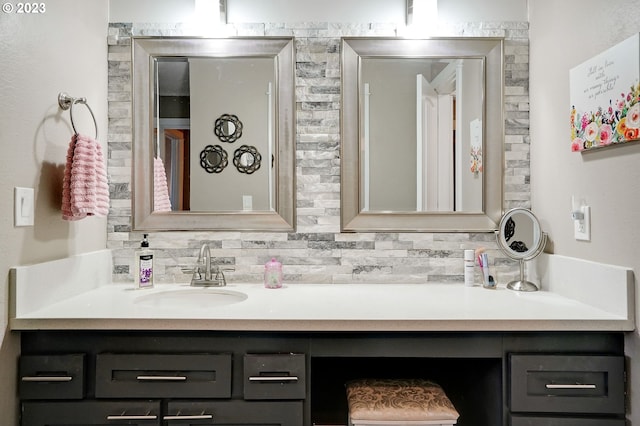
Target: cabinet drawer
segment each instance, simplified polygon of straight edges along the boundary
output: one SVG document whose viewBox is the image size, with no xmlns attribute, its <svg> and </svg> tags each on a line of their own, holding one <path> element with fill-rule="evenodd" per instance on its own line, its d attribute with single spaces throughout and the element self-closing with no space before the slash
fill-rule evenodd
<svg viewBox="0 0 640 426">
<path fill-rule="evenodd" d="M 51 426 L 55 425 L 78 426 L 117 424 L 148 426 L 160 426 L 160 401 L 107 401 L 58 401 L 56 402 L 23 402 L 22 407 L 22 419 L 21 426 Z"/>
<path fill-rule="evenodd" d="M 244 398 L 248 400 L 265 399 L 304 399 L 306 394 L 306 380 L 305 376 L 306 366 L 304 354 L 245 354 L 244 359 Z"/>
<path fill-rule="evenodd" d="M 303 426 L 303 412 L 302 401 L 254 401 L 230 400 L 228 401 L 195 401 L 191 402 L 169 401 L 167 405 L 167 413 L 164 417 L 167 426 L 179 426 L 210 424 L 233 426 L 247 425 L 252 426 L 259 425 L 282 426 Z"/>
<path fill-rule="evenodd" d="M 96 385 L 95 394 L 97 398 L 229 398 L 231 394 L 231 354 L 99 354 L 96 358 Z"/>
<path fill-rule="evenodd" d="M 510 359 L 510 406 L 512 412 L 589 413 L 612 414 L 624 414 L 624 358 L 620 356 L 549 355 L 521 355 L 511 354 Z"/>
<path fill-rule="evenodd" d="M 625 426 L 625 419 L 606 419 L 600 418 L 596 419 L 590 418 L 570 418 L 548 417 L 513 416 L 511 416 L 510 426 Z"/>
<path fill-rule="evenodd" d="M 28 355 L 19 357 L 19 397 L 24 400 L 37 399 L 83 399 L 85 391 L 84 381 L 85 369 L 85 354 L 70 354 L 66 355 Z"/>
<path fill-rule="evenodd" d="M 166 412 L 162 418 L 166 422 L 167 426 L 180 425 L 182 426 L 195 424 L 200 425 L 211 425 L 218 421 L 214 401 L 168 401 Z"/>
</svg>

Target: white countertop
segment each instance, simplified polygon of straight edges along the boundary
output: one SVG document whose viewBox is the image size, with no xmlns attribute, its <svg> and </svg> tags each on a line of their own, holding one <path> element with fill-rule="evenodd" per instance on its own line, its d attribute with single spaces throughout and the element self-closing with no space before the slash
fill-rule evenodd
<svg viewBox="0 0 640 426">
<path fill-rule="evenodd" d="M 161 284 L 152 289 L 138 290 L 131 284 L 115 284 L 99 279 L 51 287 L 38 282 L 43 273 L 56 277 L 49 267 L 39 271 L 14 268 L 10 325 L 13 330 L 50 329 L 231 330 L 296 331 L 559 331 L 569 330 L 628 331 L 635 328 L 633 301 L 633 275 L 621 267 L 619 277 L 614 273 L 609 284 L 604 286 L 603 294 L 612 294 L 613 300 L 603 301 L 601 295 L 589 293 L 586 297 L 572 297 L 571 285 L 556 285 L 553 291 L 545 290 L 529 293 L 511 291 L 501 286 L 492 290 L 480 286 L 466 287 L 461 283 L 433 284 L 305 284 L 286 283 L 282 289 L 266 289 L 260 284 L 230 284 L 226 287 L 205 289 L 182 284 Z M 210 306 L 204 301 L 187 306 L 173 305 L 152 306 L 140 302 L 152 294 L 165 291 L 204 292 L 228 291 L 244 293 L 246 300 L 220 306 Z M 66 271 L 69 265 L 64 265 L 55 265 Z M 586 295 L 584 283 L 578 288 Z"/>
<path fill-rule="evenodd" d="M 154 289 L 134 290 L 132 284 L 110 284 L 50 305 L 13 319 L 11 328 L 141 329 L 281 330 L 310 331 L 430 331 L 461 330 L 625 330 L 625 318 L 580 302 L 544 291 L 529 293 L 514 292 L 501 287 L 491 291 L 480 287 L 466 287 L 460 284 L 289 284 L 280 289 L 268 289 L 256 284 L 234 284 L 223 289 L 245 293 L 248 299 L 236 303 L 208 308 L 204 306 L 189 309 L 179 306 L 154 307 L 136 303 L 138 297 L 169 290 L 218 291 L 222 289 L 198 289 L 183 285 L 158 285 Z"/>
</svg>

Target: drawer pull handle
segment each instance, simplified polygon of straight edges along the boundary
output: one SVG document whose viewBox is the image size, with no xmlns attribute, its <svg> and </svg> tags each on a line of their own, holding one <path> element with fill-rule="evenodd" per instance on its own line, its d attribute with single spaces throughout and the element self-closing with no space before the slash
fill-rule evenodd
<svg viewBox="0 0 640 426">
<path fill-rule="evenodd" d="M 282 382 L 286 381 L 290 382 L 294 381 L 298 381 L 298 377 L 296 376 L 250 376 L 248 381 L 259 382 Z"/>
<path fill-rule="evenodd" d="M 188 377 L 184 376 L 138 376 L 135 378 L 139 381 L 186 381 Z"/>
<path fill-rule="evenodd" d="M 105 420 L 155 420 L 159 417 L 156 415 L 108 415 Z"/>
<path fill-rule="evenodd" d="M 211 414 L 204 414 L 200 415 L 168 415 L 163 417 L 164 420 L 208 420 L 213 419 L 213 415 Z"/>
<path fill-rule="evenodd" d="M 25 376 L 21 378 L 21 381 L 26 382 L 69 382 L 73 380 L 73 377 L 69 376 Z"/>
<path fill-rule="evenodd" d="M 547 384 L 544 386 L 548 389 L 595 389 L 598 387 L 594 384 Z"/>
</svg>

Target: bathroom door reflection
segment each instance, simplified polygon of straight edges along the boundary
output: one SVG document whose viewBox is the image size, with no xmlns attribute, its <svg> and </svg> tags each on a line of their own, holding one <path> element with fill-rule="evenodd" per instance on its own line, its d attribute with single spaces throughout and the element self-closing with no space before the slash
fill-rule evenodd
<svg viewBox="0 0 640 426">
<path fill-rule="evenodd" d="M 162 128 L 162 136 L 160 146 L 159 155 L 163 160 L 172 210 L 183 211 L 190 211 L 190 130 L 187 128 Z"/>
</svg>

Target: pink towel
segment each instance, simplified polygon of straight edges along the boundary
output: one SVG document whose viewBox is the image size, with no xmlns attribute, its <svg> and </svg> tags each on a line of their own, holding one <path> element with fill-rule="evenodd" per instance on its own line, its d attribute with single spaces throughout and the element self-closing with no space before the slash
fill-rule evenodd
<svg viewBox="0 0 640 426">
<path fill-rule="evenodd" d="M 109 191 L 103 153 L 100 143 L 89 137 L 77 134 L 72 137 L 68 150 L 63 181 L 62 204 L 62 213 L 63 219 L 72 221 L 81 219 L 88 216 L 98 216 L 103 217 L 107 216 L 109 209 Z"/>
<path fill-rule="evenodd" d="M 158 157 L 154 157 L 154 211 L 157 212 L 172 211 L 168 190 L 167 179 L 164 165 L 162 159 Z"/>
</svg>

